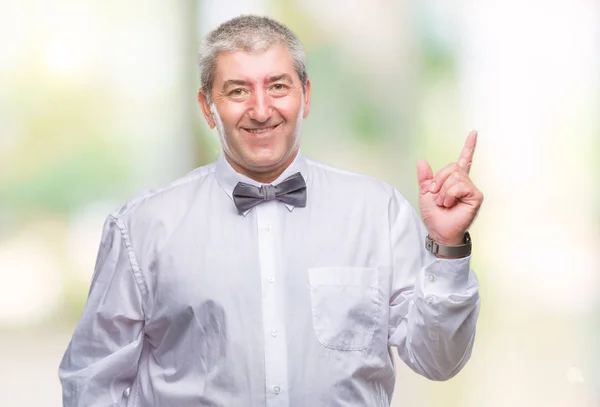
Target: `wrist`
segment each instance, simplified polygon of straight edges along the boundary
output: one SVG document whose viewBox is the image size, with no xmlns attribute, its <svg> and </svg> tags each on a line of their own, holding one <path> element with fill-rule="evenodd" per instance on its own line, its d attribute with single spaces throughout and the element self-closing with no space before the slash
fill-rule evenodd
<svg viewBox="0 0 600 407">
<path fill-rule="evenodd" d="M 440 245 L 447 246 L 456 246 L 461 245 L 465 243 L 465 232 L 459 235 L 450 237 L 443 237 L 434 233 L 429 233 L 428 236 L 429 238 Z"/>
<path fill-rule="evenodd" d="M 455 239 L 449 239 L 442 242 L 435 240 L 433 236 L 428 235 L 426 238 L 425 245 L 426 250 L 430 252 L 439 258 L 446 259 L 455 259 L 467 257 L 471 254 L 471 238 L 469 233 L 466 231 L 464 235 L 457 243 Z M 449 245 L 445 242 L 451 243 Z"/>
</svg>

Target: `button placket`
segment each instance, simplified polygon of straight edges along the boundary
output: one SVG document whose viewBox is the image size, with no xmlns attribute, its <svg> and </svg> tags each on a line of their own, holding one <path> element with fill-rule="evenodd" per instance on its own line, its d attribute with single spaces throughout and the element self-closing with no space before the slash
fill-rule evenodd
<svg viewBox="0 0 600 407">
<path fill-rule="evenodd" d="M 280 287 L 275 285 L 277 273 L 281 260 L 278 256 L 278 241 L 275 233 L 278 229 L 278 201 L 271 201 L 262 203 L 256 207 L 256 219 L 257 223 L 259 260 L 262 295 L 263 332 L 265 344 L 264 354 L 265 364 L 265 380 L 272 398 L 267 397 L 267 407 L 277 407 L 286 405 L 287 399 L 284 390 L 287 381 L 286 344 L 280 305 L 280 294 L 275 290 Z"/>
</svg>

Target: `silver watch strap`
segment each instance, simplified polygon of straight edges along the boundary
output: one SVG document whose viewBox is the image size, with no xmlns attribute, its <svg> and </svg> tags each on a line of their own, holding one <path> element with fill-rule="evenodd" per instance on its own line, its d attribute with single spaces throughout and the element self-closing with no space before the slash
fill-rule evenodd
<svg viewBox="0 0 600 407">
<path fill-rule="evenodd" d="M 461 245 L 453 246 L 440 245 L 440 244 L 434 241 L 428 236 L 426 238 L 425 246 L 427 250 L 435 255 L 446 257 L 457 258 L 466 257 L 471 254 L 472 247 L 471 238 L 469 232 L 466 231 L 464 241 L 465 243 Z"/>
</svg>

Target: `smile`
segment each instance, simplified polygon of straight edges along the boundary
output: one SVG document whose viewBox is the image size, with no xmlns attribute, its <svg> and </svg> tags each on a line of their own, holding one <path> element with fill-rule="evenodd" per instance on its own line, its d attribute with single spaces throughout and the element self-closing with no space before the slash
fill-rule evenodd
<svg viewBox="0 0 600 407">
<path fill-rule="evenodd" d="M 268 127 L 260 128 L 252 128 L 254 129 L 248 128 L 244 128 L 248 133 L 253 134 L 261 134 L 269 132 L 273 130 L 279 126 L 279 124 L 276 124 L 278 125 Z"/>
</svg>

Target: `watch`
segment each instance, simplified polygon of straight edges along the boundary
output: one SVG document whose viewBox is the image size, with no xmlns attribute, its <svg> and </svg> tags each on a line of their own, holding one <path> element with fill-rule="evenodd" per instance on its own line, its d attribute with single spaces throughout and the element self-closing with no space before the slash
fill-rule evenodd
<svg viewBox="0 0 600 407">
<path fill-rule="evenodd" d="M 466 257 L 471 254 L 472 246 L 472 241 L 469 232 L 466 232 L 464 238 L 464 244 L 460 245 L 452 246 L 446 245 L 442 245 L 434 241 L 427 235 L 425 245 L 426 250 L 430 252 L 435 255 L 452 258 L 457 258 Z"/>
</svg>

